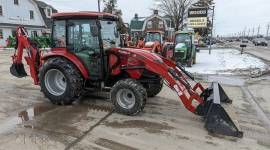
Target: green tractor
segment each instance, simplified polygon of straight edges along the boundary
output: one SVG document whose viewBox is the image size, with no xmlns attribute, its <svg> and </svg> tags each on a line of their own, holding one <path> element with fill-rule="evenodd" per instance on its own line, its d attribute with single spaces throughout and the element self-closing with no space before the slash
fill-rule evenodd
<svg viewBox="0 0 270 150">
<path fill-rule="evenodd" d="M 196 63 L 196 48 L 194 40 L 195 39 L 195 35 L 194 31 L 177 31 L 175 34 L 174 47 L 172 53 L 172 59 L 183 64 L 186 64 L 188 68 L 189 67 L 193 67 L 191 66 Z"/>
</svg>

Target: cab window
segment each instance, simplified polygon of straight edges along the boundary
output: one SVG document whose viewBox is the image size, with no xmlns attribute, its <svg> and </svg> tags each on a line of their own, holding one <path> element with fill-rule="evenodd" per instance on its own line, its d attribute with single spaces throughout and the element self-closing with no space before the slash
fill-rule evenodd
<svg viewBox="0 0 270 150">
<path fill-rule="evenodd" d="M 83 51 L 91 51 L 94 53 L 99 53 L 100 51 L 99 45 L 98 30 L 97 25 L 95 20 L 71 20 L 67 22 L 68 30 L 68 49 L 71 51 L 75 52 L 75 53 Z"/>
<path fill-rule="evenodd" d="M 66 27 L 65 21 L 56 21 L 54 22 L 53 33 L 53 47 L 66 47 L 66 29 L 65 25 Z"/>
</svg>

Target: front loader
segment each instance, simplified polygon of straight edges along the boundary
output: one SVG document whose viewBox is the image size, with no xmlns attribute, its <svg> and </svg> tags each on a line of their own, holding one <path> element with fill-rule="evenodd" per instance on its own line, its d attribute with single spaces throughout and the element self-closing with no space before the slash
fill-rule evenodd
<svg viewBox="0 0 270 150">
<path fill-rule="evenodd" d="M 53 15 L 52 42 L 52 46 L 50 50 L 40 50 L 32 46 L 26 31 L 23 27 L 17 27 L 17 33 L 18 45 L 12 59 L 13 63 L 10 69 L 11 74 L 20 78 L 27 76 L 22 60 L 24 49 L 27 53 L 25 59 L 30 69 L 30 73 L 36 85 L 40 85 L 41 90 L 44 94 L 52 103 L 66 105 L 71 104 L 82 96 L 83 91 L 93 90 L 100 91 L 104 89 L 110 89 L 111 99 L 116 112 L 127 115 L 135 115 L 142 111 L 147 101 L 147 97 L 152 97 L 158 94 L 161 90 L 164 82 L 170 88 L 176 92 L 186 109 L 195 114 L 203 117 L 206 122 L 205 127 L 209 132 L 229 136 L 242 137 L 243 133 L 239 129 L 232 120 L 223 107 L 223 104 L 232 102 L 218 83 L 213 83 L 210 87 L 205 89 L 201 84 L 196 82 L 192 76 L 182 68 L 181 64 L 176 63 L 157 54 L 141 49 L 121 48 L 120 37 L 117 30 L 117 17 L 107 13 L 85 12 L 77 12 L 75 13 L 58 13 Z M 196 86 L 191 86 L 190 82 L 194 82 Z"/>
</svg>

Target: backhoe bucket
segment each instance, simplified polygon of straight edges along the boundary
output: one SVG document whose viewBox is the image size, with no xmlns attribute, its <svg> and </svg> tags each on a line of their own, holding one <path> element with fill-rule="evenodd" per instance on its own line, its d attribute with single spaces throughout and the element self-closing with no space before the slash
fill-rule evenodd
<svg viewBox="0 0 270 150">
<path fill-rule="evenodd" d="M 24 68 L 24 65 L 21 63 L 13 63 L 11 67 L 10 68 L 10 73 L 14 76 L 20 78 L 27 76 L 27 74 Z"/>
<path fill-rule="evenodd" d="M 212 83 L 211 87 L 210 87 L 204 92 L 202 96 L 203 96 L 205 100 L 205 104 L 200 109 L 199 107 L 200 114 L 204 116 L 205 118 L 205 127 L 210 133 L 218 135 L 222 135 L 235 137 L 242 138 L 243 136 L 243 132 L 239 130 L 239 128 L 237 120 L 230 118 L 234 116 L 235 116 L 233 111 L 231 109 L 229 104 L 232 103 L 232 102 L 226 94 L 220 84 L 216 83 Z"/>
</svg>

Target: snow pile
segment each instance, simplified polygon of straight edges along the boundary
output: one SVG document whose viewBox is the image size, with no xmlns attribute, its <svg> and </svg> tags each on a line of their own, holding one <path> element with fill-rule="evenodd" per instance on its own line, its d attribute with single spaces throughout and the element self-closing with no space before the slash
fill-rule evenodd
<svg viewBox="0 0 270 150">
<path fill-rule="evenodd" d="M 203 74 L 248 74 L 246 73 L 251 74 L 255 73 L 257 74 L 266 71 L 268 68 L 267 64 L 266 64 L 261 60 L 250 55 L 246 54 L 240 54 L 240 51 L 232 49 L 221 49 L 217 50 L 212 50 L 212 52 L 210 56 L 208 50 L 202 50 L 198 53 L 197 54 L 197 64 L 193 65 L 193 67 L 191 68 L 186 68 L 186 70 L 192 73 Z"/>
</svg>

